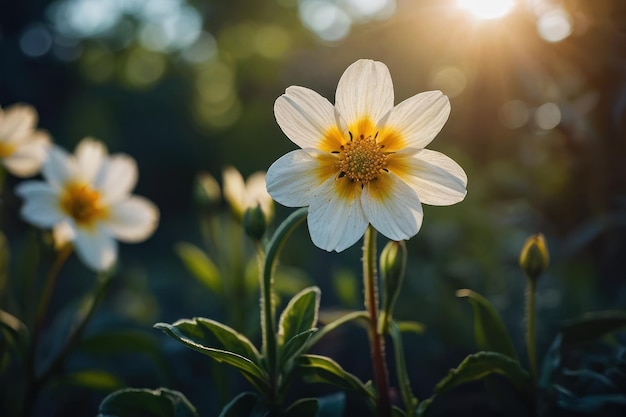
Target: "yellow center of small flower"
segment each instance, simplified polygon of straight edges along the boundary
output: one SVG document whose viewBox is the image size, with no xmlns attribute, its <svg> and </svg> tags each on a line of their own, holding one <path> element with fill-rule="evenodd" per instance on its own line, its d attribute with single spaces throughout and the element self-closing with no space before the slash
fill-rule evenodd
<svg viewBox="0 0 626 417">
<path fill-rule="evenodd" d="M 15 149 L 15 145 L 0 140 L 0 159 L 3 159 L 8 157 L 14 153 Z"/>
<path fill-rule="evenodd" d="M 100 194 L 85 184 L 79 183 L 71 183 L 65 189 L 60 201 L 60 206 L 62 211 L 74 219 L 78 225 L 91 225 L 97 220 L 106 216 L 108 210 L 101 203 Z"/>
<path fill-rule="evenodd" d="M 375 180 L 379 175 L 381 171 L 386 171 L 387 161 L 387 155 L 383 150 L 383 146 L 376 142 L 376 137 L 361 135 L 355 138 L 350 132 L 350 141 L 340 147 L 339 156 L 337 165 L 340 172 L 339 177 L 345 177 L 354 182 L 360 183 L 363 185 Z"/>
</svg>

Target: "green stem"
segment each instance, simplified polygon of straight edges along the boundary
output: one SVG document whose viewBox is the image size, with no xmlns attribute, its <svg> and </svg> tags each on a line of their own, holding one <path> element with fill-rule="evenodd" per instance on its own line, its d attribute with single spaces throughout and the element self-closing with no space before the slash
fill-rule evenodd
<svg viewBox="0 0 626 417">
<path fill-rule="evenodd" d="M 267 361 L 268 372 L 270 379 L 270 388 L 269 399 L 270 403 L 274 403 L 277 399 L 276 397 L 278 390 L 277 346 L 277 341 L 275 315 L 273 304 L 273 274 L 278 255 L 287 238 L 296 226 L 300 224 L 305 218 L 308 212 L 308 208 L 301 208 L 292 213 L 277 229 L 268 245 L 262 271 L 261 288 L 261 320 L 263 340 L 263 353 Z"/>
<path fill-rule="evenodd" d="M 51 266 L 45 279 L 43 288 L 37 308 L 35 323 L 35 336 L 39 333 L 42 327 L 54 289 L 56 282 L 58 276 L 61 268 L 73 250 L 71 245 L 66 245 L 58 251 L 54 262 Z"/>
<path fill-rule="evenodd" d="M 533 279 L 527 278 L 525 311 L 526 319 L 526 341 L 529 364 L 533 381 L 536 386 L 537 376 L 537 368 L 535 348 L 536 344 L 535 339 L 536 327 L 535 304 L 536 281 Z"/>
<path fill-rule="evenodd" d="M 417 404 L 417 400 L 413 395 L 406 367 L 404 351 L 402 341 L 402 334 L 396 322 L 392 321 L 390 328 L 390 334 L 393 342 L 397 376 L 399 383 L 402 398 L 405 405 L 405 417 L 413 417 L 415 414 Z"/>
<path fill-rule="evenodd" d="M 389 394 L 388 375 L 385 358 L 385 344 L 384 337 L 377 331 L 378 315 L 378 292 L 376 270 L 376 231 L 370 224 L 364 235 L 363 258 L 363 270 L 365 306 L 369 315 L 369 330 L 371 354 L 373 365 L 375 385 L 378 393 L 377 410 L 378 417 L 391 417 L 391 403 Z"/>
</svg>

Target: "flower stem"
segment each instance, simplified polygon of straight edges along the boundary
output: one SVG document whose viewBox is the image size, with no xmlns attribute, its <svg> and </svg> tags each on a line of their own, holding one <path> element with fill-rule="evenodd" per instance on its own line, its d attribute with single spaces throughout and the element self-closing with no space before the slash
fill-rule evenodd
<svg viewBox="0 0 626 417">
<path fill-rule="evenodd" d="M 529 364 L 533 381 L 536 385 L 537 377 L 537 368 L 535 348 L 536 319 L 535 314 L 535 303 L 536 281 L 535 279 L 527 279 L 525 307 L 526 329 L 526 341 Z"/>
<path fill-rule="evenodd" d="M 377 331 L 378 315 L 378 292 L 376 270 L 376 230 L 370 225 L 366 231 L 364 236 L 363 257 L 364 300 L 369 316 L 369 333 L 371 354 L 373 365 L 375 385 L 378 393 L 377 412 L 378 417 L 391 417 L 391 403 L 389 394 L 388 377 L 388 373 L 385 358 L 385 341 L 383 336 Z"/>
<path fill-rule="evenodd" d="M 56 258 L 50 268 L 44 282 L 44 285 L 37 308 L 35 319 L 35 334 L 39 333 L 42 327 L 54 289 L 56 282 L 58 276 L 61 268 L 71 253 L 73 249 L 71 245 L 66 245 L 57 252 Z"/>
<path fill-rule="evenodd" d="M 302 208 L 292 213 L 277 229 L 268 245 L 263 265 L 260 286 L 261 284 L 261 319 L 263 342 L 263 354 L 267 360 L 267 364 L 270 381 L 270 386 L 269 399 L 270 403 L 275 403 L 278 390 L 277 343 L 275 313 L 273 303 L 273 296 L 274 292 L 273 285 L 273 273 L 275 268 L 275 264 L 281 249 L 287 238 L 295 227 L 303 221 L 308 212 L 308 208 Z"/>
</svg>

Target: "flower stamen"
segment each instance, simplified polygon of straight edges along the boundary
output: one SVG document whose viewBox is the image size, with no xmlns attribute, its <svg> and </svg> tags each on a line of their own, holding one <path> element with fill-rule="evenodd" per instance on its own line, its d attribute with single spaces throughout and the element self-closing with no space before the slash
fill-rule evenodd
<svg viewBox="0 0 626 417">
<path fill-rule="evenodd" d="M 339 178 L 345 177 L 354 182 L 358 182 L 362 185 L 366 184 L 378 178 L 381 171 L 387 172 L 387 154 L 382 151 L 382 146 L 377 143 L 376 137 L 366 136 L 362 134 L 354 138 L 351 132 L 349 133 L 351 141 L 347 142 L 340 147 L 340 151 L 336 151 L 339 155 L 337 165 L 339 173 Z"/>
<path fill-rule="evenodd" d="M 60 200 L 60 206 L 62 211 L 75 220 L 78 225 L 91 225 L 97 220 L 106 216 L 107 209 L 101 203 L 100 194 L 85 184 L 77 183 L 72 183 L 67 186 Z"/>
<path fill-rule="evenodd" d="M 0 140 L 0 159 L 6 158 L 12 155 L 16 148 L 15 145 Z"/>
</svg>

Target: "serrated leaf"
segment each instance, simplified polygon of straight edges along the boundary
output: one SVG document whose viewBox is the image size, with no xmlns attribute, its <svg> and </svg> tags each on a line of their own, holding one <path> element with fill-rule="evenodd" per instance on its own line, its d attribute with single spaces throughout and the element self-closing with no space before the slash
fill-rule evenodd
<svg viewBox="0 0 626 417">
<path fill-rule="evenodd" d="M 220 294 L 222 290 L 222 285 L 220 273 L 218 269 L 214 263 L 203 250 L 192 244 L 187 242 L 180 242 L 175 245 L 175 250 L 189 272 L 200 282 L 216 294 Z"/>
<path fill-rule="evenodd" d="M 249 392 L 245 392 L 238 395 L 232 400 L 227 404 L 223 408 L 218 417 L 247 417 L 251 416 L 253 412 L 258 401 L 258 397 L 255 393 Z"/>
<path fill-rule="evenodd" d="M 457 290 L 457 297 L 468 297 L 474 312 L 474 325 L 476 342 L 479 348 L 484 351 L 498 352 L 508 356 L 513 359 L 517 359 L 517 355 L 508 332 L 500 315 L 488 300 L 476 292 L 467 289 Z"/>
<path fill-rule="evenodd" d="M 304 332 L 315 327 L 317 323 L 321 292 L 318 287 L 310 287 L 304 289 L 295 295 L 289 302 L 282 313 L 279 321 L 278 334 L 278 342 L 279 346 L 283 346 L 287 341 Z"/>
<path fill-rule="evenodd" d="M 308 342 L 317 329 L 310 329 L 297 335 L 292 338 L 281 348 L 279 362 L 279 367 L 283 367 L 285 363 L 294 358 L 308 348 Z"/>
<path fill-rule="evenodd" d="M 532 383 L 528 372 L 521 368 L 520 364 L 515 360 L 505 355 L 498 352 L 478 352 L 478 353 L 467 356 L 456 369 L 452 369 L 435 387 L 435 393 L 439 394 L 466 383 L 482 379 L 489 375 L 496 374 L 500 374 L 506 377 L 520 390 L 526 392 Z"/>
<path fill-rule="evenodd" d="M 336 362 L 330 358 L 317 355 L 306 354 L 300 356 L 297 361 L 300 370 L 306 380 L 313 382 L 323 382 L 332 384 L 340 388 L 355 391 L 373 400 L 375 395 L 355 376 L 347 372 Z"/>
<path fill-rule="evenodd" d="M 160 388 L 155 390 L 131 388 L 117 391 L 105 398 L 100 405 L 99 410 L 98 417 L 198 417 L 196 410 L 181 392 Z"/>
<path fill-rule="evenodd" d="M 190 320 L 180 320 L 173 325 L 162 323 L 157 323 L 154 327 L 162 330 L 167 334 L 185 345 L 210 357 L 219 362 L 223 362 L 235 367 L 258 389 L 263 392 L 266 392 L 268 388 L 268 375 L 259 365 L 249 358 L 228 350 L 214 348 L 206 345 L 207 337 L 204 333 L 210 331 L 203 326 L 199 326 Z"/>
<path fill-rule="evenodd" d="M 286 411 L 283 417 L 316 417 L 319 407 L 318 400 L 314 398 L 305 398 L 297 401 L 290 405 Z"/>
<path fill-rule="evenodd" d="M 578 343 L 593 340 L 613 331 L 626 326 L 626 311 L 601 311 L 599 312 L 591 312 L 584 315 L 581 318 L 569 321 L 564 326 L 561 332 L 563 336 L 562 342 L 564 345 Z"/>
</svg>

